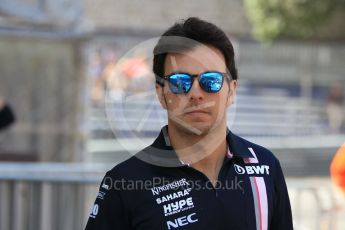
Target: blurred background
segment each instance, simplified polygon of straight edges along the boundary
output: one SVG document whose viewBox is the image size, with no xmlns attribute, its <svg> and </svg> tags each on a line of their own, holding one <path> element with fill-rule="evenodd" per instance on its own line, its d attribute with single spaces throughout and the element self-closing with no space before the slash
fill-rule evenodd
<svg viewBox="0 0 345 230">
<path fill-rule="evenodd" d="M 148 0 L 144 1 L 106 0 L 0 0 L 0 230 L 10 230 L 83 229 L 87 220 L 101 180 L 104 173 L 142 147 L 152 141 L 166 121 L 166 116 L 155 97 L 153 75 L 151 70 L 152 54 L 151 45 L 145 42 L 158 36 L 176 21 L 191 16 L 196 16 L 214 23 L 223 29 L 229 36 L 235 48 L 239 75 L 239 85 L 235 106 L 229 109 L 229 127 L 236 133 L 272 150 L 281 162 L 287 181 L 293 212 L 295 229 L 345 229 L 345 192 L 330 179 L 330 165 L 334 156 L 345 141 L 345 109 L 344 105 L 345 83 L 345 0 L 265 0 L 213 0 L 168 1 Z M 341 181 L 339 174 L 345 175 L 345 165 L 337 164 L 332 173 L 334 181 Z"/>
</svg>

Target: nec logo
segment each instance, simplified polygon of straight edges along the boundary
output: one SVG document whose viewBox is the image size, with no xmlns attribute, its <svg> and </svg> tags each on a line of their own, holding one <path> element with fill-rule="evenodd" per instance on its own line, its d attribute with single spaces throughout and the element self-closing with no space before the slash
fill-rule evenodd
<svg viewBox="0 0 345 230">
<path fill-rule="evenodd" d="M 196 213 L 192 213 L 192 214 L 178 218 L 177 218 L 173 221 L 167 221 L 167 225 L 169 230 L 178 228 L 182 226 L 188 225 L 188 224 L 197 222 L 198 220 L 199 219 L 195 218 Z"/>
<path fill-rule="evenodd" d="M 250 166 L 248 165 L 243 167 L 236 164 L 234 164 L 235 172 L 238 174 L 245 174 L 245 173 L 249 175 L 256 174 L 265 174 L 269 175 L 269 166 L 267 165 L 256 165 Z"/>
</svg>

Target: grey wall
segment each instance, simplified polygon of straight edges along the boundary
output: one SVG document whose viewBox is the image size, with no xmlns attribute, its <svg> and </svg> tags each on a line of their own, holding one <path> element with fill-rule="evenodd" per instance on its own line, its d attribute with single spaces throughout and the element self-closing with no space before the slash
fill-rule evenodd
<svg viewBox="0 0 345 230">
<path fill-rule="evenodd" d="M 80 158 L 78 149 L 82 142 L 83 138 L 80 131 L 80 125 L 83 108 L 80 94 L 83 88 L 83 79 L 81 73 L 81 61 L 78 41 L 71 39 L 50 39 L 13 36 L 1 36 L 0 41 L 0 95 L 6 98 L 14 109 L 17 119 L 16 124 L 8 130 L 0 134 L 0 152 L 23 154 L 34 154 L 42 161 L 74 161 Z"/>
</svg>

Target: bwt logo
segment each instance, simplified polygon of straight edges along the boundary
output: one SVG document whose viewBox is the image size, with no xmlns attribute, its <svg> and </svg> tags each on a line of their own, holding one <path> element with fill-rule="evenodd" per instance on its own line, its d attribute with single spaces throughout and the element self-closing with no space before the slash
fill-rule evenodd
<svg viewBox="0 0 345 230">
<path fill-rule="evenodd" d="M 267 165 L 262 165 L 248 166 L 250 165 L 243 167 L 236 164 L 234 164 L 235 172 L 238 174 L 244 174 L 246 173 L 250 175 L 253 174 L 265 174 L 269 175 L 269 166 Z"/>
<path fill-rule="evenodd" d="M 169 230 L 173 228 L 174 229 L 178 228 L 179 227 L 187 225 L 191 223 L 194 223 L 198 221 L 199 220 L 195 217 L 196 213 L 192 213 L 192 214 L 178 218 L 177 218 L 173 221 L 167 221 L 167 225 Z"/>
</svg>

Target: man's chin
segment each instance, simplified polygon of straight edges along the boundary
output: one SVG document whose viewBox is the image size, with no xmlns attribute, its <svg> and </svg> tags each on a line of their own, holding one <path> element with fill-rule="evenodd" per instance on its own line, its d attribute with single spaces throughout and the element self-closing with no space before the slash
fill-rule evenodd
<svg viewBox="0 0 345 230">
<path fill-rule="evenodd" d="M 191 123 L 178 123 L 177 126 L 181 131 L 187 134 L 192 135 L 204 136 L 208 134 L 209 134 L 212 129 L 212 125 L 202 122 L 195 122 Z"/>
</svg>

